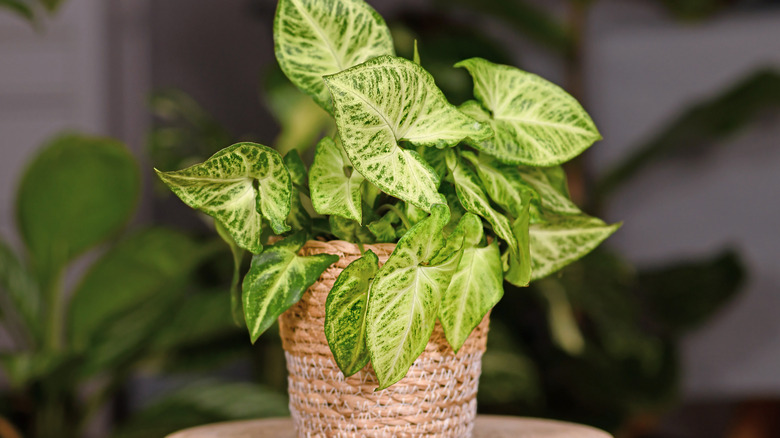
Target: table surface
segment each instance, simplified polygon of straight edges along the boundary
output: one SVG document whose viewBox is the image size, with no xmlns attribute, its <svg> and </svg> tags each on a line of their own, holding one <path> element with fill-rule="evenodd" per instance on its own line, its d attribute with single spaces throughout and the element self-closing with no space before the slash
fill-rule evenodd
<svg viewBox="0 0 780 438">
<path fill-rule="evenodd" d="M 476 420 L 473 438 L 612 438 L 609 434 L 591 427 L 556 421 L 515 417 L 493 416 L 484 416 L 480 415 Z M 292 420 L 288 418 L 255 420 L 214 424 L 187 429 L 173 434 L 167 438 L 264 438 L 268 437 L 281 438 L 296 438 Z"/>
</svg>

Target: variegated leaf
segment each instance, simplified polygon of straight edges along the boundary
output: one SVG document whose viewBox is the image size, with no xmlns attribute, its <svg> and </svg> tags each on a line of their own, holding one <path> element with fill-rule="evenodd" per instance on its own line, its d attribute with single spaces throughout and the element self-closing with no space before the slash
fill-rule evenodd
<svg viewBox="0 0 780 438">
<path fill-rule="evenodd" d="M 363 368 L 368 363 L 369 359 L 365 336 L 366 328 L 366 315 L 369 287 L 379 268 L 378 263 L 378 257 L 369 249 L 362 257 L 352 262 L 342 271 L 328 295 L 326 303 L 325 334 L 332 353 L 340 369 L 345 376 L 351 376 Z"/>
<path fill-rule="evenodd" d="M 504 240 L 508 245 L 512 252 L 519 255 L 519 248 L 517 239 L 514 234 L 511 223 L 507 217 L 493 209 L 490 202 L 481 185 L 478 176 L 466 164 L 455 161 L 448 164 L 453 175 L 457 196 L 465 210 L 482 217 L 489 222 L 497 236 Z"/>
<path fill-rule="evenodd" d="M 289 172 L 292 184 L 300 192 L 308 196 L 309 194 L 309 189 L 308 178 L 306 168 L 297 150 L 293 149 L 288 152 L 284 157 L 283 161 Z"/>
<path fill-rule="evenodd" d="M 489 123 L 495 133 L 489 140 L 469 142 L 475 147 L 509 164 L 525 164 L 535 166 L 550 166 L 565 162 L 578 155 L 601 137 L 590 117 L 576 100 L 562 89 L 538 76 L 510 66 L 495 64 L 480 58 L 472 58 L 457 63 L 456 67 L 465 67 L 474 79 L 474 93 L 481 105 L 468 101 L 460 109 L 480 121 Z"/>
<path fill-rule="evenodd" d="M 547 214 L 545 222 L 535 224 L 530 226 L 530 247 L 532 271 L 532 281 L 546 276 L 577 260 L 591 251 L 619 228 L 620 224 L 608 225 L 599 219 L 582 214 L 578 215 L 561 215 Z"/>
<path fill-rule="evenodd" d="M 416 224 L 400 239 L 396 248 L 386 263 L 379 271 L 370 289 L 367 316 L 367 344 L 372 364 L 379 381 L 379 389 L 384 389 L 403 378 L 412 364 L 425 348 L 433 331 L 442 295 L 447 287 L 459 261 L 459 252 L 437 265 L 431 263 L 445 243 L 442 230 L 449 220 L 448 208 L 443 205 L 434 205 L 430 217 Z"/>
<path fill-rule="evenodd" d="M 526 203 L 523 210 L 518 218 L 514 222 L 512 228 L 518 243 L 518 251 L 519 255 L 510 251 L 504 254 L 507 260 L 506 271 L 504 275 L 504 279 L 515 286 L 522 287 L 528 286 L 532 278 L 532 258 L 530 248 L 530 233 L 529 229 L 530 217 L 530 204 Z"/>
<path fill-rule="evenodd" d="M 566 181 L 566 176 L 563 169 L 559 166 L 541 168 L 526 166 L 520 166 L 519 168 L 522 179 L 527 183 L 531 185 L 538 195 L 538 198 L 531 199 L 537 211 L 550 211 L 565 215 L 580 214 L 581 212 L 577 206 L 570 198 Z M 541 219 L 538 214 L 532 215 L 532 219 L 535 223 Z"/>
<path fill-rule="evenodd" d="M 299 301 L 303 294 L 320 276 L 330 265 L 338 260 L 338 256 L 327 254 L 308 256 L 299 256 L 298 252 L 306 242 L 307 236 L 305 232 L 298 232 L 265 249 L 262 253 L 253 257 L 249 271 L 245 276 L 242 284 L 244 316 L 253 344 L 263 332 L 268 329 L 279 316 L 291 306 Z"/>
<path fill-rule="evenodd" d="M 324 215 L 336 215 L 362 223 L 361 188 L 364 178 L 359 172 L 355 170 L 344 152 L 342 147 L 329 137 L 325 137 L 318 143 L 310 174 L 311 199 L 314 207 L 317 212 Z"/>
<path fill-rule="evenodd" d="M 363 226 L 358 222 L 338 216 L 329 216 L 330 232 L 339 239 L 342 240 L 355 243 L 374 243 L 374 236 L 368 228 Z"/>
<path fill-rule="evenodd" d="M 505 165 L 484 154 L 478 158 L 472 153 L 465 151 L 461 155 L 470 161 L 476 169 L 484 189 L 493 201 L 516 218 L 523 214 L 524 206 L 529 203 L 536 194 L 533 188 L 524 181 L 517 166 Z"/>
<path fill-rule="evenodd" d="M 405 230 L 406 229 L 400 222 L 399 216 L 394 211 L 388 211 L 384 216 L 368 224 L 367 227 L 371 233 L 375 236 L 377 242 L 388 243 L 396 242 L 399 236 L 397 229 Z"/>
<path fill-rule="evenodd" d="M 280 234 L 290 230 L 285 221 L 290 211 L 292 188 L 290 177 L 281 157 L 276 151 L 263 145 L 251 143 L 240 143 L 221 150 L 204 162 L 179 171 L 163 172 L 155 169 L 159 177 L 186 204 L 211 216 L 222 224 L 238 245 L 254 253 L 262 252 L 262 245 L 260 240 L 263 215 L 268 219 L 275 233 Z"/>
<path fill-rule="evenodd" d="M 465 233 L 464 249 L 459 264 L 443 297 L 439 313 L 439 318 L 448 341 L 456 353 L 470 334 L 503 295 L 503 279 L 502 264 L 498 246 L 495 241 L 486 247 L 479 247 L 483 238 L 482 222 L 473 214 L 465 214 L 457 227 L 463 228 Z"/>
<path fill-rule="evenodd" d="M 323 76 L 338 72 L 380 55 L 394 55 L 393 41 L 388 28 L 381 16 L 362 0 L 279 0 L 274 23 L 275 54 L 281 68 L 288 78 L 300 89 L 311 96 L 321 106 L 331 112 L 331 98 L 322 80 Z"/>
<path fill-rule="evenodd" d="M 412 204 L 428 212 L 433 204 L 445 203 L 437 191 L 439 178 L 434 169 L 414 151 L 401 148 L 398 142 L 407 141 L 418 146 L 431 146 L 442 147 L 453 146 L 468 136 L 477 139 L 487 138 L 491 133 L 489 128 L 464 115 L 448 102 L 427 71 L 410 61 L 392 56 L 381 56 L 339 73 L 324 78 L 333 96 L 335 117 L 344 148 L 355 168 L 368 180 L 385 192 Z"/>
</svg>

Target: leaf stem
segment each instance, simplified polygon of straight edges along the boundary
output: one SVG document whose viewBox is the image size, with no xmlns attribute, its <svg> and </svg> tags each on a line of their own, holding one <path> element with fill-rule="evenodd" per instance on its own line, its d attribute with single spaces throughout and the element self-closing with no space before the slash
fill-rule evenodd
<svg viewBox="0 0 780 438">
<path fill-rule="evenodd" d="M 399 209 L 395 206 L 391 204 L 386 204 L 381 206 L 377 209 L 377 213 L 380 214 L 385 211 L 391 211 L 397 215 L 400 219 L 406 228 L 409 229 L 412 227 L 408 219 L 404 213 Z"/>
<path fill-rule="evenodd" d="M 45 347 L 49 348 L 53 350 L 58 350 L 62 348 L 63 303 L 64 299 L 62 292 L 62 269 L 58 272 L 54 273 L 52 277 L 48 278 L 43 282 L 46 299 L 48 306 L 47 317 L 45 323 L 47 326 L 45 333 Z"/>
</svg>

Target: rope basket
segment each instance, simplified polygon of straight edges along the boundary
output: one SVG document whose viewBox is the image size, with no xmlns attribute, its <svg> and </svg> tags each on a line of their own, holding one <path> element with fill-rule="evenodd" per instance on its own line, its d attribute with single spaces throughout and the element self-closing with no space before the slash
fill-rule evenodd
<svg viewBox="0 0 780 438">
<path fill-rule="evenodd" d="M 481 367 L 481 358 L 486 348 L 488 321 L 487 315 L 456 354 L 452 351 L 438 322 L 425 350 L 402 380 L 382 391 L 375 392 L 378 382 L 370 364 L 350 378 L 344 378 L 333 357 L 324 334 L 325 304 L 328 294 L 338 276 L 347 265 L 362 256 L 357 246 L 345 241 L 309 241 L 301 250 L 301 255 L 332 254 L 340 256 L 339 260 L 324 272 L 318 281 L 306 291 L 302 299 L 279 318 L 280 331 L 289 373 L 288 386 L 290 409 L 299 437 L 467 437 L 471 435 L 476 414 L 476 397 Z M 364 245 L 378 256 L 380 265 L 384 263 L 395 248 L 394 244 Z"/>
</svg>

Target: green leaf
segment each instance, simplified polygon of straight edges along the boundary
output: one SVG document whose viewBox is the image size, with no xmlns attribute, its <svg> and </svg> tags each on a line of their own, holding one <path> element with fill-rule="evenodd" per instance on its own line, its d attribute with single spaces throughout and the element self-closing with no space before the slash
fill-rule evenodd
<svg viewBox="0 0 780 438">
<path fill-rule="evenodd" d="M 7 319 L 15 319 L 17 314 L 23 329 L 34 341 L 40 339 L 41 313 L 41 301 L 40 290 L 33 277 L 5 242 L 0 239 L 0 303 L 2 303 L 1 317 L 4 313 Z"/>
<path fill-rule="evenodd" d="M 532 271 L 532 280 L 540 279 L 554 272 L 587 254 L 618 229 L 620 224 L 607 225 L 599 219 L 582 214 L 561 216 L 549 214 L 544 222 L 531 225 L 529 229 L 530 235 L 530 247 Z"/>
<path fill-rule="evenodd" d="M 429 73 L 420 66 L 402 58 L 382 56 L 342 72 L 324 78 L 333 96 L 337 124 L 344 148 L 354 166 L 364 177 L 386 193 L 410 203 L 428 212 L 433 204 L 444 202 L 438 192 L 439 178 L 434 170 L 414 151 L 401 148 L 398 142 L 407 141 L 416 146 L 434 146 L 442 148 L 455 145 L 466 137 L 482 139 L 491 134 L 489 128 L 464 115 L 448 103 Z"/>
<path fill-rule="evenodd" d="M 504 276 L 505 280 L 516 286 L 523 287 L 528 286 L 532 278 L 532 259 L 529 224 L 530 222 L 529 204 L 526 203 L 521 214 L 515 221 L 512 226 L 513 233 L 517 240 L 518 244 L 518 253 L 508 251 L 505 255 L 508 259 L 508 267 Z"/>
<path fill-rule="evenodd" d="M 667 126 L 657 131 L 656 135 L 645 143 L 628 149 L 633 152 L 614 166 L 596 182 L 595 194 L 603 200 L 638 175 L 652 164 L 662 160 L 681 156 L 700 157 L 714 145 L 728 144 L 724 140 L 768 112 L 780 110 L 780 72 L 773 70 L 760 70 L 741 79 L 723 93 L 695 104 Z"/>
<path fill-rule="evenodd" d="M 560 214 L 566 215 L 582 213 L 577 206 L 570 198 L 565 174 L 563 168 L 559 166 L 540 168 L 525 166 L 520 166 L 520 172 L 522 179 L 534 189 L 539 196 L 531 200 L 537 211 L 551 211 Z"/>
<path fill-rule="evenodd" d="M 219 422 L 281 416 L 288 415 L 286 397 L 263 386 L 250 383 L 225 382 L 214 380 L 207 380 L 190 384 L 177 390 L 171 391 L 153 401 L 119 427 L 112 438 L 137 438 L 162 437 L 181 429 L 200 425 L 206 422 Z"/>
<path fill-rule="evenodd" d="M 331 101 L 330 96 L 322 80 L 323 76 L 338 72 L 380 55 L 394 55 L 393 42 L 389 31 L 382 17 L 362 0 L 326 0 L 322 1 L 302 0 L 279 0 L 274 23 L 274 38 L 276 58 L 285 75 L 300 89 L 311 96 L 321 106 L 327 110 L 331 111 Z"/>
<path fill-rule="evenodd" d="M 162 228 L 155 228 L 138 232 L 119 242 L 91 267 L 75 290 L 69 306 L 68 331 L 70 342 L 77 350 L 88 347 L 92 338 L 99 333 L 114 319 L 156 295 L 166 295 L 174 284 L 186 281 L 188 276 L 206 254 L 205 249 L 183 234 Z"/>
<path fill-rule="evenodd" d="M 267 249 L 262 253 L 253 257 L 250 268 L 243 281 L 243 295 L 244 313 L 252 342 L 254 343 L 262 333 L 270 327 L 279 316 L 291 306 L 299 301 L 303 294 L 320 276 L 330 265 L 338 260 L 338 256 L 327 254 L 308 256 L 298 256 L 298 251 L 306 244 L 307 236 L 305 232 L 298 232 L 282 240 Z"/>
<path fill-rule="evenodd" d="M 504 240 L 508 245 L 512 253 L 520 256 L 518 242 L 509 219 L 505 216 L 493 209 L 487 196 L 481 186 L 478 178 L 474 171 L 469 168 L 465 164 L 456 162 L 450 167 L 453 175 L 457 196 L 465 210 L 485 218 L 492 227 L 497 236 Z"/>
<path fill-rule="evenodd" d="M 455 352 L 459 350 L 470 334 L 503 295 L 503 273 L 499 249 L 495 241 L 482 249 L 479 246 L 483 238 L 482 222 L 473 214 L 465 214 L 457 227 L 464 227 L 465 235 L 464 248 L 460 261 L 448 287 L 443 295 L 438 316 L 448 341 Z"/>
<path fill-rule="evenodd" d="M 394 211 L 388 211 L 384 216 L 368 224 L 367 227 L 372 234 L 376 237 L 376 242 L 389 243 L 397 242 L 396 241 L 399 237 L 397 228 L 401 226 L 399 217 Z"/>
<path fill-rule="evenodd" d="M 161 172 L 155 169 L 158 175 L 184 203 L 213 217 L 222 223 L 238 245 L 256 254 L 262 251 L 260 239 L 263 215 L 268 219 L 275 233 L 281 234 L 291 229 L 285 222 L 290 211 L 292 187 L 290 176 L 280 155 L 272 149 L 259 144 L 249 143 L 239 143 L 219 151 L 204 162 L 179 171 Z"/>
<path fill-rule="evenodd" d="M 355 243 L 374 243 L 374 236 L 368 228 L 363 226 L 358 222 L 338 216 L 330 216 L 329 221 L 331 233 L 339 239 L 342 240 Z"/>
<path fill-rule="evenodd" d="M 502 208 L 515 217 L 521 216 L 524 209 L 534 195 L 534 190 L 524 180 L 517 166 L 505 165 L 482 153 L 478 160 L 474 154 L 467 151 L 462 153 L 463 157 L 469 160 L 477 171 L 483 187 L 491 199 Z"/>
<path fill-rule="evenodd" d="M 291 209 L 286 222 L 290 226 L 292 230 L 297 231 L 305 230 L 306 231 L 311 231 L 312 227 L 312 219 L 308 211 L 304 205 L 304 201 L 303 194 L 294 191 L 291 200 Z"/>
<path fill-rule="evenodd" d="M 4 8 L 7 9 L 31 22 L 35 19 L 35 13 L 33 9 L 27 2 L 19 0 L 0 0 L 0 8 Z"/>
<path fill-rule="evenodd" d="M 465 67 L 474 79 L 474 93 L 481 105 L 468 101 L 460 109 L 479 121 L 489 123 L 496 135 L 484 141 L 469 141 L 471 145 L 509 164 L 525 164 L 533 166 L 549 166 L 563 163 L 578 155 L 601 137 L 590 117 L 576 100 L 559 87 L 535 75 L 510 66 L 495 64 L 480 58 L 472 58 L 457 63 L 456 67 Z"/>
<path fill-rule="evenodd" d="M 66 0 L 39 0 L 42 5 L 47 9 L 47 11 L 51 13 L 56 12 L 65 1 Z"/>
<path fill-rule="evenodd" d="M 134 209 L 138 198 L 140 181 L 136 162 L 126 148 L 115 140 L 77 135 L 67 135 L 56 138 L 44 148 L 28 167 L 21 180 L 17 195 L 17 224 L 31 257 L 34 270 L 43 277 L 41 281 L 43 288 L 62 267 L 76 256 L 116 234 L 128 220 Z"/>
<path fill-rule="evenodd" d="M 241 325 L 244 319 L 241 296 L 241 291 L 239 287 L 241 278 L 241 267 L 245 250 L 239 247 L 222 224 L 218 221 L 213 221 L 218 234 L 229 247 L 233 258 L 233 274 L 230 289 L 230 295 L 231 311 L 234 321 L 237 325 Z"/>
<path fill-rule="evenodd" d="M 361 191 L 361 185 L 364 180 L 363 176 L 355 170 L 342 148 L 332 138 L 326 137 L 318 143 L 310 174 L 311 197 L 313 206 L 318 213 L 325 215 L 336 215 L 359 222 L 362 222 Z"/>
<path fill-rule="evenodd" d="M 309 195 L 309 177 L 308 179 L 306 168 L 297 150 L 293 149 L 288 152 L 284 157 L 283 161 L 289 173 L 292 185 L 303 194 Z"/>
<path fill-rule="evenodd" d="M 420 54 L 419 56 L 418 47 L 418 43 L 416 39 L 414 41 L 413 58 L 413 62 L 416 64 L 421 65 Z"/>
<path fill-rule="evenodd" d="M 745 268 L 737 253 L 733 251 L 726 251 L 702 260 L 689 261 L 655 269 L 641 271 L 638 276 L 637 284 L 654 317 L 668 332 L 679 335 L 696 328 L 708 320 L 728 303 L 740 291 L 746 276 Z"/>
<path fill-rule="evenodd" d="M 367 316 L 367 344 L 372 364 L 379 381 L 379 390 L 386 388 L 404 377 L 412 364 L 425 348 L 433 331 L 442 295 L 447 288 L 459 262 L 459 251 L 437 265 L 430 264 L 446 243 L 441 231 L 449 220 L 449 209 L 443 205 L 434 205 L 430 217 L 416 224 L 400 239 L 396 248 L 388 260 L 379 271 L 370 288 Z"/>
<path fill-rule="evenodd" d="M 349 264 L 339 276 L 328 295 L 326 303 L 325 333 L 328 343 L 336 361 L 344 376 L 349 377 L 363 368 L 370 361 L 366 344 L 366 315 L 369 287 L 379 268 L 378 263 L 378 257 L 369 249 L 362 257 Z"/>
</svg>

